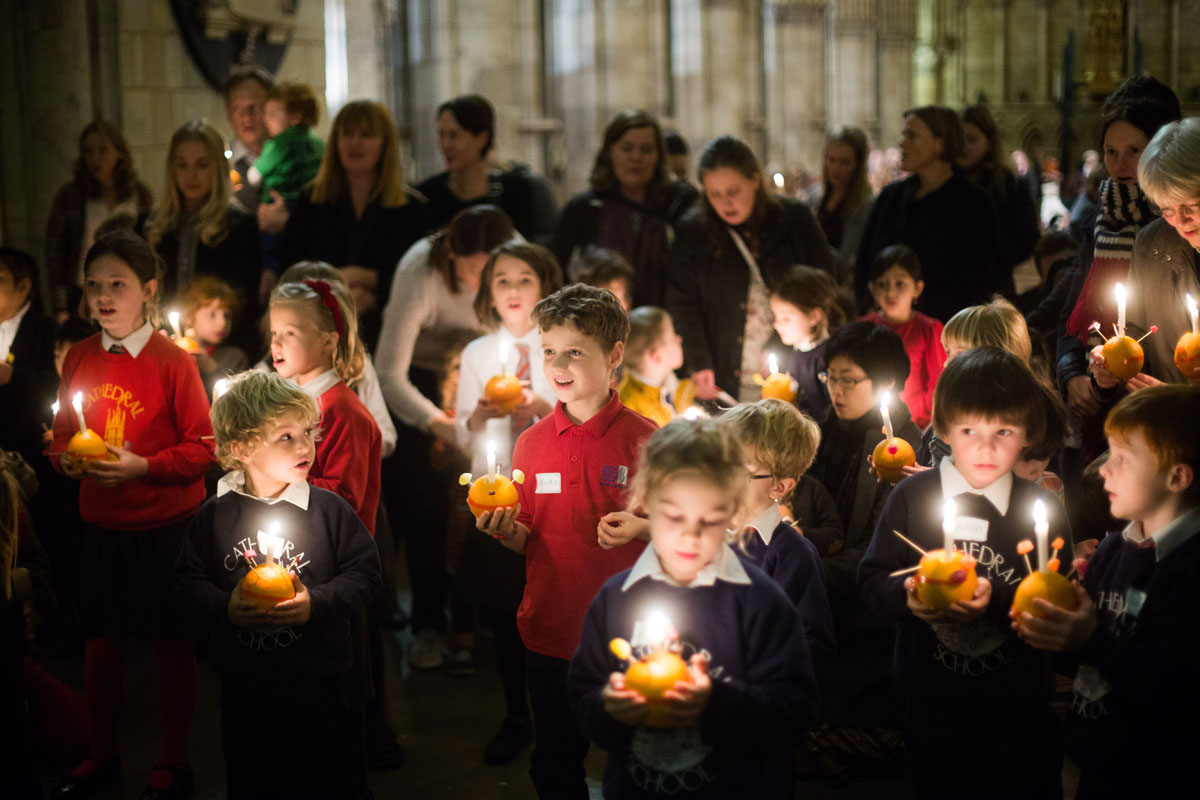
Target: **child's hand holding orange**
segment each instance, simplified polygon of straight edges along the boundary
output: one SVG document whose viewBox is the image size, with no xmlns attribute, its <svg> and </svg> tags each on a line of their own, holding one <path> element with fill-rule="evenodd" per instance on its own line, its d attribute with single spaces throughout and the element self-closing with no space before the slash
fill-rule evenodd
<svg viewBox="0 0 1200 800">
<path fill-rule="evenodd" d="M 630 726 L 637 726 L 644 723 L 647 712 L 646 699 L 637 691 L 627 687 L 624 672 L 612 672 L 602 692 L 603 706 L 606 712 L 617 721 Z"/>
</svg>

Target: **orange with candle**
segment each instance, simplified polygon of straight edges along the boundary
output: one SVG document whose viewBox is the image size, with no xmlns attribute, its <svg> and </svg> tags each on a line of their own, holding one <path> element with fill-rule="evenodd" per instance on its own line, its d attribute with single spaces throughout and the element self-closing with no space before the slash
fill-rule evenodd
<svg viewBox="0 0 1200 800">
<path fill-rule="evenodd" d="M 900 481 L 903 476 L 902 468 L 916 464 L 916 453 L 907 441 L 894 435 L 889 409 L 890 401 L 890 393 L 885 391 L 880 396 L 882 418 L 883 416 L 885 438 L 874 449 L 872 457 L 876 472 L 881 481 L 894 484 Z"/>
<path fill-rule="evenodd" d="M 610 651 L 621 660 L 630 662 L 625 672 L 626 686 L 644 696 L 647 702 L 646 725 L 652 727 L 670 727 L 672 723 L 666 713 L 666 702 L 662 696 L 680 682 L 690 682 L 691 674 L 687 664 L 679 654 L 677 636 L 668 619 L 661 611 L 653 611 L 644 622 L 639 622 L 635 628 L 634 640 L 647 655 L 635 659 L 631 642 L 621 638 L 613 638 L 609 644 Z"/>
<path fill-rule="evenodd" d="M 943 549 L 926 551 L 898 531 L 892 533 L 923 556 L 917 566 L 890 573 L 892 577 L 915 571 L 915 593 L 922 604 L 943 612 L 956 602 L 969 602 L 973 597 L 977 585 L 976 560 L 964 552 L 956 550 L 954 544 L 954 532 L 957 526 L 957 513 L 955 500 L 949 499 L 945 502 L 943 518 Z"/>
<path fill-rule="evenodd" d="M 1105 368 L 1116 378 L 1127 381 L 1139 373 L 1144 365 L 1144 351 L 1140 343 L 1142 339 L 1157 331 L 1157 326 L 1153 326 L 1141 339 L 1135 340 L 1126 335 L 1126 291 L 1123 284 L 1117 283 L 1115 289 L 1118 311 L 1118 319 L 1114 336 L 1106 340 L 1102 348 Z"/>
<path fill-rule="evenodd" d="M 104 440 L 86 425 L 82 408 L 82 392 L 77 392 L 73 398 L 72 405 L 75 411 L 79 429 L 72 437 L 69 442 L 66 451 L 67 459 L 71 462 L 75 469 L 84 472 L 88 471 L 91 462 L 98 460 L 117 460 L 117 457 L 110 452 Z"/>
<path fill-rule="evenodd" d="M 1191 326 L 1191 330 L 1182 334 L 1176 345 L 1174 353 L 1174 363 L 1183 375 L 1190 380 L 1194 377 L 1195 372 L 1200 366 L 1200 322 L 1197 305 L 1189 292 L 1186 296 L 1186 302 Z"/>
<path fill-rule="evenodd" d="M 259 530 L 257 535 L 258 551 L 267 560 L 260 565 L 250 560 L 253 555 L 245 552 L 244 556 L 252 565 L 250 570 L 240 581 L 242 599 L 264 611 L 271 609 L 280 602 L 292 599 L 295 595 L 295 589 L 290 573 L 278 560 L 282 554 L 284 547 L 284 540 L 277 535 L 278 523 L 273 523 L 269 534 Z"/>
<path fill-rule="evenodd" d="M 193 336 L 188 335 L 184 335 L 180 323 L 180 315 L 178 311 L 173 310 L 168 313 L 168 319 L 173 332 L 172 339 L 180 348 L 191 354 L 204 353 L 204 349 L 200 344 Z"/>
<path fill-rule="evenodd" d="M 1033 601 L 1039 598 L 1057 607 L 1071 611 L 1078 610 L 1079 599 L 1071 582 L 1057 571 L 1061 565 L 1057 554 L 1064 546 L 1063 538 L 1056 538 L 1052 544 L 1054 553 L 1052 558 L 1047 558 L 1048 523 L 1045 506 L 1042 500 L 1038 498 L 1033 509 L 1038 566 L 1035 571 L 1029 563 L 1028 553 L 1034 549 L 1034 543 L 1026 540 L 1018 544 L 1018 551 L 1024 558 L 1029 573 L 1017 587 L 1012 606 L 1013 613 L 1027 613 L 1035 617 L 1044 618 L 1044 614 Z"/>
<path fill-rule="evenodd" d="M 777 399 L 789 403 L 794 402 L 798 391 L 799 385 L 790 374 L 779 372 L 777 358 L 774 353 L 769 353 L 768 360 L 770 374 L 765 380 L 758 373 L 753 376 L 754 382 L 762 388 L 762 399 Z"/>
<path fill-rule="evenodd" d="M 502 340 L 499 347 L 499 355 L 500 373 L 490 378 L 486 383 L 484 389 L 484 397 L 492 406 L 505 415 L 512 414 L 521 404 L 524 398 L 524 387 L 516 375 L 508 372 L 509 348 L 509 342 Z"/>
<path fill-rule="evenodd" d="M 460 485 L 470 485 L 467 498 L 468 506 L 477 519 L 484 511 L 496 511 L 515 507 L 518 502 L 518 495 L 515 484 L 524 484 L 524 473 L 518 469 L 512 469 L 511 478 L 498 474 L 496 465 L 494 445 L 490 441 L 487 445 L 488 473 L 473 480 L 470 472 L 461 474 L 459 480 Z"/>
</svg>

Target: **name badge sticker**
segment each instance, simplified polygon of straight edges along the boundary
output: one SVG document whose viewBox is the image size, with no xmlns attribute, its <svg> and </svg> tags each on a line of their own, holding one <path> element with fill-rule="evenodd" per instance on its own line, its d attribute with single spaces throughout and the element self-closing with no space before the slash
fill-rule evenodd
<svg viewBox="0 0 1200 800">
<path fill-rule="evenodd" d="M 561 473 L 536 473 L 536 487 L 535 494 L 557 494 L 561 493 Z"/>
<path fill-rule="evenodd" d="M 1125 600 L 1126 612 L 1133 617 L 1138 617 L 1147 598 L 1147 592 L 1131 587 L 1127 590 Z"/>
<path fill-rule="evenodd" d="M 987 520 L 972 517 L 960 516 L 956 520 L 955 539 L 977 542 L 986 542 L 989 524 Z"/>
</svg>

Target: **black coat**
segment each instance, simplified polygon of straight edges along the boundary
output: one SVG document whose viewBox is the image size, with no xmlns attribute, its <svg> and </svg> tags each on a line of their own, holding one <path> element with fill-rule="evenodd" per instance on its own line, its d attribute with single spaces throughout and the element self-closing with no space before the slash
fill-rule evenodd
<svg viewBox="0 0 1200 800">
<path fill-rule="evenodd" d="M 919 177 L 915 176 L 886 185 L 874 203 L 858 253 L 855 269 L 855 290 L 860 310 L 870 309 L 872 301 L 868 289 L 870 267 L 875 256 L 886 246 L 903 243 L 914 249 L 920 259 L 925 289 L 919 301 L 920 311 L 944 322 L 961 308 L 988 302 L 990 288 L 994 286 L 998 258 L 999 228 L 996 207 L 986 192 L 956 171 L 946 183 L 926 196 L 918 199 Z"/>
<path fill-rule="evenodd" d="M 616 250 L 628 260 L 636 275 L 631 290 L 634 305 L 663 305 L 671 250 L 677 237 L 676 227 L 682 217 L 693 207 L 698 196 L 696 189 L 686 182 L 676 181 L 670 185 L 653 201 L 646 204 L 634 203 L 615 191 L 603 193 L 590 189 L 573 197 L 566 205 L 548 246 L 566 273 L 575 254 L 590 245 Z"/>
<path fill-rule="evenodd" d="M 258 295 L 262 271 L 260 240 L 257 219 L 238 204 L 231 204 L 226 217 L 226 235 L 213 245 L 197 242 L 194 269 L 195 276 L 212 275 L 230 284 L 239 294 L 241 304 L 233 320 L 229 342 L 256 356 L 261 348 L 256 324 L 259 316 Z M 163 262 L 164 272 L 161 296 L 169 304 L 187 287 L 179 285 L 178 276 L 179 237 L 176 231 L 167 231 L 162 237 L 155 248 Z"/>
<path fill-rule="evenodd" d="M 11 380 L 0 388 L 0 448 L 19 452 L 29 464 L 38 469 L 47 460 L 41 455 L 44 449 L 41 436 L 44 425 L 53 421 L 50 408 L 56 397 L 58 381 L 54 363 L 55 339 L 55 326 L 53 321 L 32 306 L 22 319 L 10 348 L 13 358 Z"/>
<path fill-rule="evenodd" d="M 683 339 L 685 371 L 690 373 L 713 369 L 717 386 L 733 394 L 738 389 L 750 270 L 732 239 L 725 233 L 718 244 L 710 239 L 703 206 L 690 212 L 678 224 L 668 272 L 666 300 L 676 331 Z M 768 290 L 772 290 L 790 267 L 806 265 L 832 272 L 833 259 L 825 237 L 808 207 L 800 201 L 785 197 L 769 210 L 763 224 L 755 257 Z"/>
<path fill-rule="evenodd" d="M 417 186 L 417 190 L 427 199 L 430 229 L 437 229 L 447 225 L 458 212 L 475 205 L 490 204 L 500 207 L 509 215 L 516 230 L 530 242 L 544 243 L 554 231 L 557 211 L 553 196 L 547 182 L 524 165 L 516 164 L 505 170 L 493 169 L 489 171 L 487 189 L 483 196 L 465 201 L 456 196 L 450 188 L 448 171 L 436 174 Z"/>
</svg>

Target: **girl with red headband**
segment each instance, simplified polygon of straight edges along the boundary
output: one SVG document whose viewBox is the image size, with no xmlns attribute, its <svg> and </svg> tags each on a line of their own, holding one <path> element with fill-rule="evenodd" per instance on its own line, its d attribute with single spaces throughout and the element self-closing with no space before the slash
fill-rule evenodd
<svg viewBox="0 0 1200 800">
<path fill-rule="evenodd" d="M 357 333 L 357 319 L 354 305 L 344 285 L 315 280 L 280 285 L 273 291 L 270 303 L 270 353 L 273 366 L 280 375 L 294 381 L 318 402 L 321 414 L 315 462 L 309 470 L 309 483 L 338 493 L 349 502 L 373 537 L 380 491 L 381 435 L 378 425 L 350 386 L 362 376 L 365 352 Z"/>
</svg>

